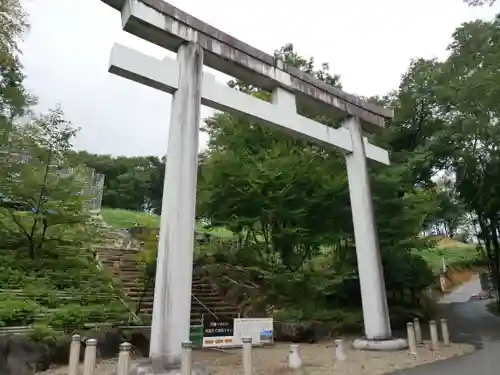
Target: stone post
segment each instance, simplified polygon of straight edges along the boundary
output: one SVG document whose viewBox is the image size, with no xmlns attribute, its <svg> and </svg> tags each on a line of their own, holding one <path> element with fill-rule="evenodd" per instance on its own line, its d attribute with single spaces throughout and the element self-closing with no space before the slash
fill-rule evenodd
<svg viewBox="0 0 500 375">
<path fill-rule="evenodd" d="M 150 350 L 150 357 L 152 361 L 169 367 L 173 366 L 180 367 L 182 348 L 182 341 L 189 341 L 191 300 L 193 250 L 194 242 L 196 189 L 198 161 L 199 129 L 201 102 L 201 90 L 203 59 L 203 51 L 200 45 L 189 43 L 180 46 L 177 55 L 179 66 L 178 90 L 173 95 L 162 206 L 158 250 Z"/>
<path fill-rule="evenodd" d="M 129 373 L 129 368 L 130 354 L 131 344 L 126 342 L 121 344 L 120 343 L 119 351 L 117 369 L 117 375 L 128 375 Z"/>
<path fill-rule="evenodd" d="M 409 348 L 410 353 L 413 355 L 417 355 L 416 344 L 416 337 L 414 328 L 414 324 L 408 321 L 407 326 L 407 336 Z"/>
<path fill-rule="evenodd" d="M 243 349 L 243 374 L 246 375 L 252 375 L 253 371 L 252 366 L 252 338 L 250 337 L 242 337 Z"/>
<path fill-rule="evenodd" d="M 292 344 L 291 346 L 290 344 L 288 363 L 288 367 L 293 370 L 296 370 L 302 367 L 302 360 L 300 354 L 299 347 L 300 346 L 296 344 Z"/>
<path fill-rule="evenodd" d="M 96 361 L 97 347 L 97 340 L 93 339 L 88 339 L 86 342 L 85 356 L 84 361 L 84 366 L 83 375 L 93 375 L 94 373 Z"/>
<path fill-rule="evenodd" d="M 338 340 L 335 340 L 336 354 L 336 359 L 340 361 L 342 361 L 346 360 L 347 356 L 345 350 L 344 341 L 340 339 L 336 339 Z"/>
<path fill-rule="evenodd" d="M 443 343 L 445 346 L 449 346 L 450 344 L 450 338 L 448 324 L 447 319 L 443 318 L 441 320 L 441 328 L 443 339 Z"/>
<path fill-rule="evenodd" d="M 358 117 L 351 117 L 346 119 L 343 125 L 351 134 L 353 152 L 346 155 L 346 162 L 355 241 L 361 292 L 365 334 L 367 340 L 379 341 L 384 340 L 390 340 L 392 336 L 389 318 L 383 272 L 374 215 L 363 137 Z"/>
<path fill-rule="evenodd" d="M 438 350 L 439 346 L 438 336 L 438 332 L 436 322 L 433 320 L 432 319 L 429 323 L 430 332 L 431 340 L 431 350 Z"/>
<path fill-rule="evenodd" d="M 419 318 L 414 318 L 414 326 L 416 342 L 418 344 L 422 344 L 423 340 L 422 336 L 422 332 L 420 323 Z"/>
<path fill-rule="evenodd" d="M 78 369 L 80 358 L 80 348 L 81 346 L 80 335 L 76 334 L 72 336 L 70 347 L 69 366 L 68 371 L 68 375 L 78 375 Z"/>
<path fill-rule="evenodd" d="M 181 369 L 181 375 L 191 375 L 192 361 L 192 342 L 190 341 L 186 341 L 182 343 L 182 348 Z"/>
</svg>

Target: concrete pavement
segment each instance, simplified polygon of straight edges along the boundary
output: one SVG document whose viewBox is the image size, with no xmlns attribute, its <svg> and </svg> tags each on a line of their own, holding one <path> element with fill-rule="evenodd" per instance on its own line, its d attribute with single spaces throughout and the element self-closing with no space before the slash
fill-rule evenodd
<svg viewBox="0 0 500 375">
<path fill-rule="evenodd" d="M 485 306 L 493 300 L 469 301 L 471 294 L 477 293 L 482 289 L 479 280 L 472 280 L 443 298 L 440 302 L 448 319 L 451 337 L 453 342 L 474 344 L 477 349 L 476 353 L 451 359 L 391 373 L 395 375 L 495 375 L 500 374 L 500 318 L 488 312 Z"/>
</svg>

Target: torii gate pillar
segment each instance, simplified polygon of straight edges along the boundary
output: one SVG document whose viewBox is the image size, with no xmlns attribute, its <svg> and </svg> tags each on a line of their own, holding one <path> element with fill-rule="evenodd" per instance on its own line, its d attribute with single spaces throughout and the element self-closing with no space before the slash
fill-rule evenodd
<svg viewBox="0 0 500 375">
<path fill-rule="evenodd" d="M 198 44 L 188 43 L 180 46 L 177 55 L 179 71 L 178 88 L 174 94 L 172 102 L 165 176 L 164 182 L 155 285 L 150 348 L 150 357 L 153 361 L 175 365 L 181 362 L 181 342 L 189 340 L 191 303 L 193 248 L 195 228 L 195 216 L 201 98 L 201 86 L 203 69 L 203 49 Z"/>
</svg>

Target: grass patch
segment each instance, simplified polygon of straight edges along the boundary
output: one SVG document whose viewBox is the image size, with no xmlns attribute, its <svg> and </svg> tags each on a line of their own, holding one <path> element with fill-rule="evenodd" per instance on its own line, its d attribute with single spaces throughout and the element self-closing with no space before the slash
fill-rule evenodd
<svg viewBox="0 0 500 375">
<path fill-rule="evenodd" d="M 442 270 L 442 259 L 444 259 L 447 266 L 457 268 L 469 268 L 475 265 L 481 258 L 474 245 L 462 244 L 461 246 L 444 248 L 440 247 L 416 250 L 416 253 L 422 256 L 424 260 L 428 263 L 433 272 L 437 274 Z"/>
<path fill-rule="evenodd" d="M 496 301 L 492 301 L 487 304 L 487 310 L 491 313 L 495 315 L 500 316 L 500 313 L 498 309 L 497 303 Z"/>
<path fill-rule="evenodd" d="M 235 236 L 232 232 L 225 228 L 221 227 L 216 228 L 208 229 L 204 227 L 199 223 L 197 223 L 196 227 L 196 231 L 200 233 L 207 233 L 211 234 L 211 235 L 219 238 L 230 239 L 235 237 Z"/>
<path fill-rule="evenodd" d="M 150 214 L 145 212 L 141 212 L 119 209 L 103 208 L 101 213 L 104 221 L 112 227 L 117 229 L 130 228 L 135 226 L 148 227 L 154 227 L 158 228 L 160 224 L 160 216 L 155 214 Z M 196 231 L 200 233 L 208 233 L 216 237 L 229 239 L 234 237 L 233 233 L 225 228 L 222 227 L 210 229 L 205 228 L 201 223 L 197 223 L 196 227 Z"/>
<path fill-rule="evenodd" d="M 116 229 L 129 228 L 136 226 L 147 227 L 159 227 L 160 221 L 160 216 L 155 214 L 151 214 L 144 212 L 139 212 L 120 209 L 103 208 L 101 213 L 104 220 L 107 224 Z"/>
<path fill-rule="evenodd" d="M 474 247 L 474 245 L 469 244 L 446 237 L 440 236 L 432 235 L 427 237 L 428 240 L 435 241 L 438 248 L 449 249 L 461 248 Z"/>
</svg>

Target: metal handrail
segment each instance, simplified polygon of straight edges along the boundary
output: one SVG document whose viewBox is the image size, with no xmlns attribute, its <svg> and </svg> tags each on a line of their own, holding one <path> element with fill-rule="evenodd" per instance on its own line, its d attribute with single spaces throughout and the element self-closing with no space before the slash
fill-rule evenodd
<svg viewBox="0 0 500 375">
<path fill-rule="evenodd" d="M 191 294 L 194 299 L 204 308 L 216 319 L 218 319 L 217 315 L 204 304 L 193 294 Z"/>
<path fill-rule="evenodd" d="M 224 276 L 224 278 L 235 284 L 243 285 L 244 286 L 248 288 L 258 289 L 258 287 L 254 285 L 249 285 L 245 283 L 236 281 L 226 276 Z"/>
</svg>

